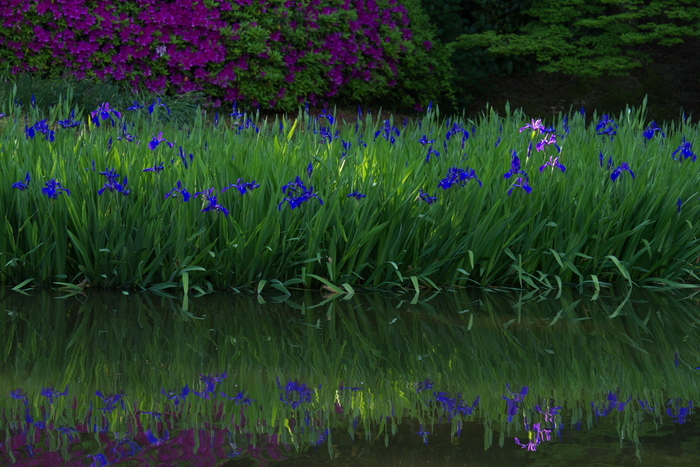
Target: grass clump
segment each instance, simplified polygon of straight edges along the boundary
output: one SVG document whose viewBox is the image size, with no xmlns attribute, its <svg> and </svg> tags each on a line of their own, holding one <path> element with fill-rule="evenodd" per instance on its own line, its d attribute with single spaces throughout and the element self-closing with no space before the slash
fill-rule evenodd
<svg viewBox="0 0 700 467">
<path fill-rule="evenodd" d="M 646 286 L 681 286 L 697 282 L 697 262 L 700 257 L 698 176 L 692 144 L 699 129 L 687 119 L 661 127 L 645 120 L 644 106 L 615 116 L 568 113 L 548 122 L 530 121 L 519 111 L 500 116 L 489 110 L 476 120 L 441 117 L 435 108 L 416 121 L 396 122 L 389 116 L 358 113 L 357 121 L 340 121 L 328 110 L 315 117 L 303 110 L 295 117 L 264 118 L 238 109 L 205 120 L 201 108 L 193 108 L 188 119 L 162 118 L 172 112 L 168 102 L 153 97 L 121 108 L 104 102 L 90 108 L 72 106 L 64 97 L 46 113 L 40 106 L 16 105 L 14 95 L 4 103 L 0 152 L 5 164 L 5 181 L 0 187 L 0 207 L 4 215 L 0 251 L 0 278 L 11 285 L 51 284 L 148 289 L 161 292 L 177 288 L 202 292 L 223 288 L 246 289 L 320 287 L 336 293 L 353 293 L 357 288 L 411 290 L 461 285 L 561 288 L 567 284 L 597 287 L 616 282 Z"/>
</svg>

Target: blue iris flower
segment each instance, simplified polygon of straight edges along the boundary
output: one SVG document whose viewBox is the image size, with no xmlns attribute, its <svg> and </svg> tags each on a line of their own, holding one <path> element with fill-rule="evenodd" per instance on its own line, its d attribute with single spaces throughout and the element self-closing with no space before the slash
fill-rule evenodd
<svg viewBox="0 0 700 467">
<path fill-rule="evenodd" d="M 168 141 L 164 138 L 163 137 L 163 132 L 160 132 L 157 137 L 153 137 L 155 138 L 149 143 L 149 147 L 151 150 L 155 150 L 160 144 L 160 143 L 164 142 L 170 146 L 171 148 L 174 147 L 174 143 Z"/>
<path fill-rule="evenodd" d="M 251 182 L 245 182 L 243 178 L 239 178 L 236 184 L 232 184 L 222 189 L 222 193 L 231 188 L 237 188 L 241 194 L 241 195 L 245 195 L 247 191 L 255 189 L 261 186 L 254 180 Z"/>
<path fill-rule="evenodd" d="M 60 182 L 53 178 L 46 182 L 45 183 L 46 187 L 42 188 L 42 192 L 51 199 L 57 199 L 58 195 L 65 193 L 70 197 L 70 191 L 62 186 Z"/>
<path fill-rule="evenodd" d="M 436 197 L 431 197 L 426 191 L 425 193 L 423 189 L 419 189 L 419 199 L 426 202 L 428 204 L 432 204 L 438 200 L 438 198 Z"/>
<path fill-rule="evenodd" d="M 645 138 L 649 140 L 651 139 L 658 133 L 663 137 L 665 138 L 666 136 L 661 127 L 654 121 L 652 121 L 648 127 L 644 130 L 643 134 Z"/>
<path fill-rule="evenodd" d="M 605 136 L 605 135 L 609 136 L 612 141 L 617 132 L 618 125 L 605 113 L 601 118 L 596 128 L 597 134 Z"/>
<path fill-rule="evenodd" d="M 566 167 L 562 164 L 559 162 L 559 158 L 558 157 L 554 158 L 553 156 L 550 156 L 550 160 L 543 165 L 539 169 L 541 173 L 545 170 L 546 167 L 552 167 L 552 171 L 556 168 L 560 169 L 563 173 L 564 172 L 566 171 Z"/>
<path fill-rule="evenodd" d="M 42 389 L 41 394 L 49 399 L 49 403 L 52 404 L 54 400 L 54 398 L 58 398 L 60 396 L 64 396 L 68 395 L 68 387 L 67 385 L 64 391 L 65 392 L 59 392 L 52 387 L 47 387 Z"/>
<path fill-rule="evenodd" d="M 158 173 L 164 170 L 164 165 L 162 162 L 161 165 L 156 165 L 156 166 L 144 169 L 143 168 L 143 172 L 154 172 Z"/>
<path fill-rule="evenodd" d="M 111 412 L 117 408 L 117 403 L 120 403 L 123 410 L 125 407 L 123 398 L 126 396 L 123 394 L 109 394 L 105 395 L 100 391 L 96 391 L 95 395 L 101 398 L 105 406 L 97 410 L 102 410 L 106 412 Z"/>
<path fill-rule="evenodd" d="M 635 178 L 635 174 L 634 173 L 629 166 L 626 162 L 616 168 L 611 174 L 611 180 L 614 182 L 621 176 L 624 171 L 629 172 L 633 179 Z"/>
<path fill-rule="evenodd" d="M 286 196 L 278 206 L 278 210 L 281 210 L 284 203 L 288 202 L 292 210 L 297 208 L 304 202 L 314 198 L 318 199 L 318 200 L 322 206 L 324 204 L 323 200 L 314 192 L 314 186 L 307 187 L 298 175 L 295 180 L 283 186 L 282 191 Z"/>
<path fill-rule="evenodd" d="M 686 140 L 686 137 L 684 136 L 682 141 L 678 148 L 671 154 L 673 159 L 681 162 L 686 159 L 691 158 L 694 163 L 697 159 L 697 155 L 693 152 L 692 147 L 692 142 Z M 678 153 L 684 157 L 682 158 L 675 158 Z"/>
<path fill-rule="evenodd" d="M 354 192 L 349 194 L 348 193 L 347 197 L 353 197 L 357 199 L 358 200 L 366 197 L 366 195 L 358 192 Z"/>
<path fill-rule="evenodd" d="M 95 125 L 99 127 L 101 121 L 108 120 L 112 123 L 112 126 L 116 126 L 116 123 L 113 118 L 121 119 L 123 114 L 111 108 L 109 103 L 105 102 L 98 107 L 99 108 L 91 113 L 92 120 Z"/>
<path fill-rule="evenodd" d="M 48 124 L 46 119 L 35 122 L 33 126 L 25 128 L 25 133 L 27 138 L 31 139 L 35 138 L 36 132 L 39 132 L 46 135 L 45 139 L 52 143 L 55 139 L 55 132 L 49 128 Z"/>
<path fill-rule="evenodd" d="M 128 195 L 131 191 L 130 189 L 126 189 L 126 185 L 128 184 L 128 178 L 125 176 L 122 182 L 123 183 L 119 183 L 120 174 L 117 173 L 115 169 L 107 169 L 103 172 L 99 172 L 100 175 L 104 175 L 107 179 L 107 181 L 104 185 L 103 188 L 98 191 L 98 195 L 102 195 L 107 189 L 111 192 L 116 191 L 124 195 Z"/>
<path fill-rule="evenodd" d="M 290 405 L 292 409 L 296 409 L 303 403 L 310 403 L 312 398 L 316 391 L 305 384 L 301 384 L 296 381 L 290 381 L 283 387 L 278 376 L 277 381 L 278 388 L 283 392 L 280 395 L 280 400 L 284 403 Z"/>
<path fill-rule="evenodd" d="M 59 120 L 58 123 L 61 127 L 66 128 L 70 128 L 79 126 L 79 125 L 83 122 L 74 120 L 75 116 L 75 110 L 74 108 L 71 112 L 71 113 L 69 118 L 64 120 Z"/>
<path fill-rule="evenodd" d="M 169 116 L 171 112 L 171 111 L 168 106 L 164 103 L 162 102 L 161 98 L 157 98 L 152 104 L 150 104 L 148 108 L 149 114 L 152 114 L 155 110 L 156 107 L 165 107 L 168 114 Z"/>
<path fill-rule="evenodd" d="M 31 180 L 30 174 L 31 173 L 27 172 L 24 181 L 19 181 L 13 184 L 12 187 L 18 189 L 22 191 L 26 190 L 29 188 L 29 184 Z"/>
<path fill-rule="evenodd" d="M 180 393 L 173 391 L 166 392 L 163 387 L 161 393 L 165 395 L 173 402 L 175 406 L 178 406 L 181 401 L 184 401 L 187 396 L 190 392 L 190 387 L 186 384 Z"/>
<path fill-rule="evenodd" d="M 177 186 L 164 195 L 166 200 L 170 197 L 175 198 L 181 196 L 184 203 L 190 200 L 192 196 L 187 189 L 182 188 L 182 181 L 177 181 Z"/>
<path fill-rule="evenodd" d="M 481 188 L 483 185 L 482 181 L 478 179 L 474 169 L 468 169 L 470 168 L 463 169 L 456 167 L 451 167 L 448 172 L 447 177 L 439 182 L 439 186 L 445 190 L 456 184 L 463 187 L 471 179 L 475 179 L 479 184 Z"/>
</svg>

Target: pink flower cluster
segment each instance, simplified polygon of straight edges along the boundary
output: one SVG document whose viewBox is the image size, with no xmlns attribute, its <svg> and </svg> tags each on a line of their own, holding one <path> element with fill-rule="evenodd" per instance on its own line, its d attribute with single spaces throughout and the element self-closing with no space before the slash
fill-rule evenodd
<svg viewBox="0 0 700 467">
<path fill-rule="evenodd" d="M 351 88 L 354 97 L 361 98 L 361 93 L 376 94 L 377 85 L 393 86 L 398 66 L 413 38 L 407 9 L 395 0 L 346 0 L 336 7 L 320 0 L 289 0 L 282 4 L 266 0 L 182 0 L 175 2 L 152 0 L 7 0 L 0 3 L 0 62 L 11 65 L 13 72 L 38 72 L 45 75 L 108 78 L 127 82 L 134 88 L 144 88 L 154 93 L 202 91 L 216 101 L 244 100 L 264 107 L 295 108 L 301 101 L 336 96 Z"/>
</svg>

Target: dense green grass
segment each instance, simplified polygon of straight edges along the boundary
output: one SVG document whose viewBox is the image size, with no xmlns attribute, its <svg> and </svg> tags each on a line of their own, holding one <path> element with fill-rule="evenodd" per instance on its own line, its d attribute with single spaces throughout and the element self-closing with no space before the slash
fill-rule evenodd
<svg viewBox="0 0 700 467">
<path fill-rule="evenodd" d="M 519 129 L 529 122 L 519 110 L 501 117 L 488 110 L 476 121 L 441 117 L 436 109 L 409 123 L 393 122 L 390 116 L 365 114 L 355 122 L 340 122 L 302 112 L 295 117 L 265 120 L 254 114 L 220 115 L 216 125 L 195 108 L 189 118 L 168 119 L 165 106 L 122 112 L 96 126 L 89 117 L 94 108 L 73 108 L 64 100 L 47 110 L 25 104 L 18 108 L 12 95 L 2 105 L 0 148 L 5 180 L 0 187 L 0 207 L 4 215 L 0 245 L 0 274 L 4 282 L 22 285 L 60 283 L 158 290 L 168 289 L 263 288 L 320 287 L 348 294 L 359 288 L 415 289 L 467 285 L 559 288 L 569 283 L 599 287 L 614 281 L 655 287 L 697 282 L 700 210 L 697 163 L 675 152 L 683 140 L 697 141 L 698 127 L 688 121 L 669 123 L 649 141 L 642 134 L 647 125 L 643 107 L 615 116 L 616 137 L 597 135 L 598 115 L 569 114 L 543 122 L 555 128 L 560 152 L 552 145 L 527 157 L 529 143 L 538 143 L 545 135 Z M 281 189 L 298 177 L 315 195 L 292 210 Z M 164 198 L 179 183 L 192 194 L 213 188 L 217 203 L 229 210 L 226 216 L 206 199 Z M 473 169 L 483 185 L 472 179 L 443 191 L 438 185 L 452 167 Z M 513 186 L 519 175 L 506 179 L 514 149 L 529 176 L 530 193 Z M 128 177 L 129 195 L 108 191 L 97 195 L 107 181 L 106 168 Z M 25 129 L 44 119 L 56 135 L 51 143 L 41 131 L 27 138 Z M 53 177 L 70 191 L 51 199 L 40 190 Z M 236 188 L 221 192 L 240 178 L 260 185 L 242 195 Z M 558 157 L 568 170 L 539 169 L 551 156 Z M 56 125 L 73 112 L 82 125 L 67 130 Z M 636 178 L 625 172 L 614 182 L 610 173 L 623 163 L 628 163 Z M 28 171 L 32 177 L 27 190 L 13 188 L 12 183 L 24 180 Z M 421 190 L 439 199 L 430 205 L 420 198 Z M 160 132 L 165 140 L 153 150 L 148 145 Z M 124 127 L 137 141 L 124 140 Z M 161 172 L 142 171 L 163 164 Z M 365 194 L 366 198 L 347 197 L 354 192 Z M 430 147 L 441 153 L 427 158 Z"/>
</svg>

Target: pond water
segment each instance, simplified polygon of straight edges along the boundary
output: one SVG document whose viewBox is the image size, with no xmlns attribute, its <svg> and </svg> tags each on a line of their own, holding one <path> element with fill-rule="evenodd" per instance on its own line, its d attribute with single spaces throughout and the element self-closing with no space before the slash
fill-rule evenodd
<svg viewBox="0 0 700 467">
<path fill-rule="evenodd" d="M 526 294 L 518 291 L 455 291 L 431 295 L 295 296 L 247 296 L 219 293 L 196 297 L 174 297 L 94 291 L 63 298 L 45 291 L 26 295 L 0 289 L 0 465 L 309 465 L 570 465 L 700 465 L 700 426 L 693 413 L 700 396 L 700 306 L 695 294 L 613 290 L 583 296 L 571 291 Z"/>
</svg>

